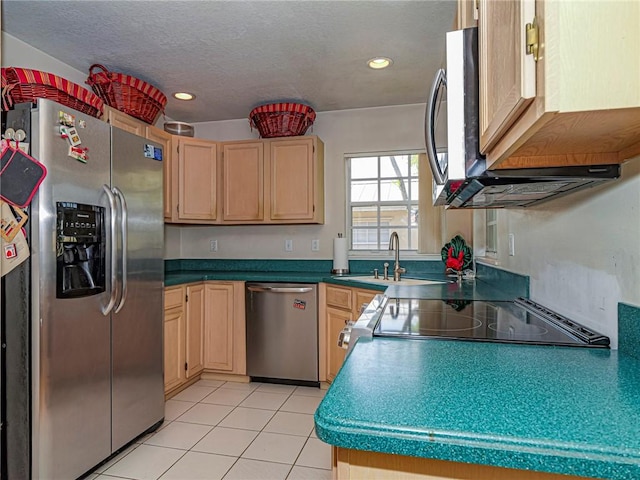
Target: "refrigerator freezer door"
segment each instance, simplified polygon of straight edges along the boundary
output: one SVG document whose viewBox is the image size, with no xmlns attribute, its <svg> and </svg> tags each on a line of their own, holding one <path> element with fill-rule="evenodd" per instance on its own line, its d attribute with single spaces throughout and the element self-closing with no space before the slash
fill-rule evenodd
<svg viewBox="0 0 640 480">
<path fill-rule="evenodd" d="M 163 419 L 164 414 L 163 359 L 163 325 L 164 235 L 162 190 L 163 186 L 163 162 L 145 156 L 145 145 L 160 146 L 140 137 L 113 127 L 112 132 L 112 188 L 126 216 L 118 215 L 118 225 L 126 224 L 118 239 L 118 262 L 119 294 L 112 315 L 112 449 L 115 451 Z"/>
<path fill-rule="evenodd" d="M 56 298 L 56 202 L 68 202 L 103 207 L 108 217 L 109 206 L 101 185 L 109 182 L 110 149 L 109 124 L 46 100 L 40 100 L 32 118 L 32 150 L 34 157 L 47 166 L 48 174 L 31 203 L 32 301 L 32 444 L 33 478 L 67 479 L 76 478 L 111 454 L 110 376 L 110 317 L 102 315 L 101 308 L 108 303 L 110 284 L 103 293 L 75 298 Z M 74 115 L 82 148 L 88 148 L 88 160 L 84 164 L 69 155 L 69 141 L 60 135 L 59 111 Z M 111 240 L 107 237 L 107 249 Z"/>
</svg>

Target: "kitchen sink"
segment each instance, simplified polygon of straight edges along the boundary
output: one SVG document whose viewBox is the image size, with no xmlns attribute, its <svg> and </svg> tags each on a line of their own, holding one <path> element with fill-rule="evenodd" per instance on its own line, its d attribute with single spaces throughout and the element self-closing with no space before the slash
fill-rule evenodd
<svg viewBox="0 0 640 480">
<path fill-rule="evenodd" d="M 344 276 L 340 277 L 335 277 L 340 279 L 381 285 L 411 286 L 432 285 L 449 283 L 445 281 L 438 281 L 422 279 L 406 278 L 401 278 L 401 281 L 396 282 L 391 278 L 387 280 L 380 278 L 377 279 L 372 276 Z"/>
</svg>

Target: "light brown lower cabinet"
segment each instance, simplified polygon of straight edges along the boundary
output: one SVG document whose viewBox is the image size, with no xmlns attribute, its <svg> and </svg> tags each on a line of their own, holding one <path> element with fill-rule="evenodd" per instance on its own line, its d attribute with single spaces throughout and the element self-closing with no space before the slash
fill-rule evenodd
<svg viewBox="0 0 640 480">
<path fill-rule="evenodd" d="M 324 295 L 325 301 L 320 310 L 320 315 L 324 315 L 326 332 L 326 345 L 319 347 L 324 349 L 326 353 L 326 381 L 330 382 L 334 379 L 343 363 L 347 352 L 337 345 L 339 333 L 350 320 L 357 320 L 364 305 L 369 303 L 379 291 L 339 286 L 331 284 L 324 284 Z"/>
<path fill-rule="evenodd" d="M 328 342 L 329 342 L 327 354 L 328 363 L 327 374 L 327 381 L 332 381 L 337 374 L 346 356 L 346 350 L 336 345 L 341 331 L 353 317 L 352 312 L 338 309 L 333 307 L 327 306 L 326 313 L 328 332 Z"/>
<path fill-rule="evenodd" d="M 353 480 L 357 479 L 378 480 L 400 479 L 407 480 L 461 480 L 465 479 L 490 480 L 567 480 L 583 478 L 580 477 L 497 467 L 397 455 L 349 449 L 334 446 L 332 450 L 333 472 L 333 478 L 337 480 Z"/>
<path fill-rule="evenodd" d="M 164 377 L 165 393 L 177 391 L 182 387 L 191 383 L 204 372 L 246 375 L 246 347 L 244 301 L 244 282 L 225 282 L 209 281 L 165 288 L 164 329 Z"/>
<path fill-rule="evenodd" d="M 203 349 L 203 334 L 205 318 L 205 286 L 200 282 L 199 284 L 191 284 L 186 286 L 186 352 L 185 375 L 186 379 L 190 379 L 201 373 L 204 368 Z"/>
<path fill-rule="evenodd" d="M 185 372 L 185 288 L 184 286 L 166 287 L 164 295 L 164 387 L 165 393 L 170 391 L 182 385 L 186 381 Z"/>
<path fill-rule="evenodd" d="M 244 282 L 205 282 L 205 289 L 204 354 L 204 368 L 208 371 L 246 375 L 246 346 L 245 323 Z"/>
</svg>

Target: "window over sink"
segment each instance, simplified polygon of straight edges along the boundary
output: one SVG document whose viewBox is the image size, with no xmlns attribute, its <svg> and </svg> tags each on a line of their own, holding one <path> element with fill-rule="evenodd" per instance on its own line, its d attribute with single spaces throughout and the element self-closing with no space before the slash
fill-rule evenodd
<svg viewBox="0 0 640 480">
<path fill-rule="evenodd" d="M 424 152 L 405 151 L 346 155 L 347 203 L 347 228 L 350 250 L 354 254 L 366 254 L 387 253 L 391 232 L 397 232 L 400 240 L 400 249 L 408 253 L 438 253 L 424 250 L 422 237 L 436 235 L 439 239 L 440 233 L 424 226 L 433 224 L 433 218 L 437 215 L 436 224 L 439 220 L 441 209 L 430 206 L 428 201 L 421 201 L 421 191 L 424 197 L 424 183 L 430 187 L 432 179 L 430 171 L 419 166 L 427 161 Z M 421 214 L 429 216 L 432 221 L 429 223 L 420 218 Z"/>
</svg>

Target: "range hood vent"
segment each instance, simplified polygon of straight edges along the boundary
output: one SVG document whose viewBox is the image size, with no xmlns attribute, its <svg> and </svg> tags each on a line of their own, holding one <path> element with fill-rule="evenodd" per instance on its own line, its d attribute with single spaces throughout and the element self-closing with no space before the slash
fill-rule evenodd
<svg viewBox="0 0 640 480">
<path fill-rule="evenodd" d="M 481 176 L 469 178 L 453 193 L 447 203 L 453 208 L 502 208 L 525 207 L 539 204 L 545 201 L 577 191 L 599 185 L 604 182 L 616 179 L 620 176 L 620 165 L 607 165 L 564 167 L 554 167 L 527 169 L 511 169 L 487 171 Z"/>
</svg>

